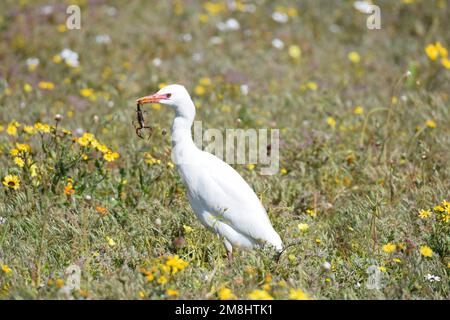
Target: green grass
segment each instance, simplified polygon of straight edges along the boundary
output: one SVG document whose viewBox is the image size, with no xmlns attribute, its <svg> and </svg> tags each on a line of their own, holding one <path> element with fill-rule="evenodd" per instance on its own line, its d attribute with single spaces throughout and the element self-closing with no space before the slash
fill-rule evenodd
<svg viewBox="0 0 450 320">
<path fill-rule="evenodd" d="M 177 290 L 179 299 L 217 299 L 220 288 L 229 288 L 237 298 L 246 299 L 253 290 L 262 289 L 276 299 L 289 299 L 291 289 L 300 289 L 314 299 L 449 299 L 449 222 L 433 207 L 450 198 L 449 133 L 449 69 L 427 57 L 425 46 L 439 41 L 450 50 L 448 2 L 442 1 L 377 1 L 382 13 L 382 30 L 367 30 L 366 16 L 353 9 L 352 2 L 302 1 L 293 15 L 293 2 L 279 1 L 292 15 L 284 25 L 270 19 L 277 7 L 270 1 L 259 0 L 254 14 L 203 5 L 199 0 L 188 6 L 180 1 L 133 1 L 126 5 L 114 0 L 115 17 L 102 1 L 80 2 L 82 17 L 80 30 L 63 30 L 66 5 L 56 5 L 51 16 L 41 15 L 39 1 L 8 1 L 0 5 L 0 179 L 9 174 L 19 176 L 21 183 L 17 191 L 0 186 L 0 266 L 0 294 L 3 299 L 92 298 L 135 299 L 139 298 L 168 299 L 167 289 Z M 197 120 L 203 121 L 203 128 L 280 128 L 280 166 L 284 173 L 264 177 L 242 165 L 234 166 L 256 190 L 285 244 L 299 242 L 285 250 L 278 264 L 270 251 L 237 252 L 231 267 L 221 240 L 201 226 L 191 210 L 176 170 L 170 166 L 170 137 L 160 132 L 169 128 L 173 115 L 170 111 L 147 108 L 146 120 L 156 128 L 150 140 L 137 139 L 131 122 L 135 116 L 134 101 L 138 97 L 155 92 L 161 83 L 182 83 L 188 88 L 197 106 Z M 62 127 L 72 131 L 82 128 L 121 156 L 111 163 L 104 160 L 101 152 L 82 147 L 60 131 Z M 29 144 L 37 173 L 32 177 L 28 166 L 18 167 L 10 153 L 17 142 Z M 69 279 L 65 269 L 73 263 L 81 268 L 81 289 L 64 295 L 59 288 Z M 167 257 L 177 255 L 189 264 L 174 275 L 166 274 L 167 284 L 158 283 Z M 23 132 L 23 126 L 40 122 L 55 125 L 55 114 L 63 115 L 56 132 L 31 135 Z M 66 47 L 79 54 L 80 68 L 72 68 L 54 58 Z M 381 267 L 381 290 L 366 289 L 369 266 Z M 240 22 L 240 31 L 220 32 L 215 25 L 232 17 Z M 27 70 L 26 58 L 39 57 L 40 63 L 34 71 Z M 6 130 L 13 120 L 21 124 L 16 135 L 9 135 Z M 95 36 L 108 33 L 110 44 L 96 44 Z M 290 57 L 289 46 L 301 47 L 301 58 Z M 419 249 L 426 245 L 434 251 L 431 257 L 422 256 Z M 354 50 L 361 57 L 358 63 L 349 62 L 348 54 Z M 281 51 L 270 44 L 277 37 L 286 45 Z M 395 252 L 385 253 L 382 246 L 390 242 L 396 245 Z M 39 87 L 41 81 L 53 82 L 54 88 L 48 91 Z M 70 177 L 73 181 L 73 195 L 64 194 Z M 433 211 L 426 220 L 419 217 L 420 209 Z M 240 85 L 249 85 L 249 95 L 241 95 Z M 180 41 L 181 34 L 191 33 L 191 42 Z M 298 223 L 308 223 L 309 229 L 302 233 L 298 228 Z M 429 282 L 426 274 L 439 276 L 441 281 Z M 107 214 L 101 215 L 95 207 L 106 207 Z M 151 164 L 147 152 L 161 162 Z M 221 44 L 212 44 L 211 37 L 220 37 Z M 353 112 L 358 105 L 364 109 L 362 115 Z M 157 68 L 153 62 L 156 57 L 163 61 Z M 198 84 L 207 77 L 212 84 Z M 326 261 L 332 265 L 329 270 L 322 266 Z M 156 278 L 149 282 L 144 272 Z M 314 218 L 306 210 L 316 210 Z M 79 157 L 86 152 L 87 161 Z M 412 76 L 402 77 L 409 70 Z"/>
</svg>

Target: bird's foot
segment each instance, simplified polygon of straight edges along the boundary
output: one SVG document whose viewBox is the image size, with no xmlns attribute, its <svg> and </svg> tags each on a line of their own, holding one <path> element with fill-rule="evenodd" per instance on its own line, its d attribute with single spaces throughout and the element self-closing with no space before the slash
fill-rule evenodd
<svg viewBox="0 0 450 320">
<path fill-rule="evenodd" d="M 227 257 L 230 264 L 232 264 L 234 259 L 233 256 L 232 252 L 231 251 L 227 251 Z"/>
</svg>

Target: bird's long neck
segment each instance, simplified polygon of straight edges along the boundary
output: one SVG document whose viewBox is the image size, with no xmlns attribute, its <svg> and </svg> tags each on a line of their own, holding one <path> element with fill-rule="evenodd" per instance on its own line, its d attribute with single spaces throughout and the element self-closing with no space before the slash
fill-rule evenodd
<svg viewBox="0 0 450 320">
<path fill-rule="evenodd" d="M 185 103 L 185 105 L 181 106 L 176 109 L 176 114 L 172 125 L 171 134 L 172 146 L 173 150 L 172 151 L 175 157 L 177 156 L 177 151 L 182 151 L 196 150 L 197 148 L 192 138 L 191 128 L 195 117 L 195 108 L 193 103 L 194 102 L 190 101 Z M 174 161 L 180 160 L 175 158 Z"/>
</svg>

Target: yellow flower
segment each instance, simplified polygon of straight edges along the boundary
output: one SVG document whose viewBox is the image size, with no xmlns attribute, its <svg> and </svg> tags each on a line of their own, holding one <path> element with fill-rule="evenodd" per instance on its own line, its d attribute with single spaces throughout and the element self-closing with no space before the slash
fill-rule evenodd
<svg viewBox="0 0 450 320">
<path fill-rule="evenodd" d="M 59 24 L 57 27 L 58 32 L 63 33 L 67 31 L 66 25 L 64 24 Z"/>
<path fill-rule="evenodd" d="M 62 57 L 59 55 L 55 55 L 52 57 L 52 61 L 56 64 L 58 64 L 62 62 Z"/>
<path fill-rule="evenodd" d="M 354 51 L 353 51 L 349 53 L 348 56 L 349 61 L 351 61 L 351 62 L 356 64 L 360 62 L 361 58 L 358 52 Z"/>
<path fill-rule="evenodd" d="M 194 90 L 195 94 L 197 95 L 201 95 L 205 94 L 206 91 L 204 87 L 200 85 L 197 85 Z"/>
<path fill-rule="evenodd" d="M 426 257 L 432 257 L 433 253 L 433 250 L 428 246 L 425 245 L 420 247 L 420 251 L 421 255 L 425 256 Z"/>
<path fill-rule="evenodd" d="M 198 17 L 198 18 L 201 23 L 204 23 L 208 22 L 209 18 L 209 16 L 205 14 L 200 14 Z"/>
<path fill-rule="evenodd" d="M 225 3 L 219 2 L 216 3 L 212 2 L 207 2 L 203 4 L 203 8 L 211 14 L 214 15 L 216 15 L 222 12 L 226 11 L 226 7 Z"/>
<path fill-rule="evenodd" d="M 86 137 L 82 136 L 82 137 L 76 139 L 76 142 L 81 146 L 86 147 L 88 146 L 90 142 Z"/>
<path fill-rule="evenodd" d="M 174 274 L 184 269 L 188 266 L 189 262 L 185 261 L 177 255 L 174 256 L 172 256 L 168 257 L 165 265 L 172 268 L 172 274 Z"/>
<path fill-rule="evenodd" d="M 26 152 L 31 152 L 31 147 L 27 144 L 16 143 L 16 148 L 20 151 L 24 152 L 28 153 Z"/>
<path fill-rule="evenodd" d="M 31 126 L 27 125 L 23 127 L 23 131 L 28 134 L 30 135 L 34 135 L 36 132 L 33 126 Z"/>
<path fill-rule="evenodd" d="M 289 299 L 294 300 L 310 300 L 310 297 L 305 293 L 301 290 L 299 289 L 295 289 L 291 288 L 289 292 Z"/>
<path fill-rule="evenodd" d="M 447 58 L 448 56 L 448 52 L 446 48 L 442 46 L 442 44 L 440 42 L 436 42 L 435 44 L 435 48 L 438 52 L 441 57 L 443 58 Z"/>
<path fill-rule="evenodd" d="M 391 243 L 386 243 L 388 244 L 383 245 L 382 250 L 387 253 L 391 253 L 395 251 L 396 249 L 396 245 Z"/>
<path fill-rule="evenodd" d="M 286 168 L 281 168 L 280 171 L 281 174 L 284 175 L 288 173 L 286 172 L 288 172 Z"/>
<path fill-rule="evenodd" d="M 336 124 L 336 120 L 332 117 L 328 117 L 327 119 L 327 123 L 330 127 L 335 128 Z"/>
<path fill-rule="evenodd" d="M 16 127 L 13 123 L 9 123 L 11 124 L 8 124 L 7 129 L 6 131 L 8 135 L 14 136 L 17 135 L 17 125 Z"/>
<path fill-rule="evenodd" d="M 394 106 L 395 105 L 398 103 L 398 98 L 396 96 L 392 96 L 391 98 L 391 102 Z"/>
<path fill-rule="evenodd" d="M 14 163 L 21 168 L 23 168 L 25 164 L 25 163 L 23 159 L 19 157 L 15 157 L 14 159 Z"/>
<path fill-rule="evenodd" d="M 251 171 L 254 170 L 255 166 L 255 164 L 249 164 L 245 167 L 247 167 L 247 169 Z"/>
<path fill-rule="evenodd" d="M 425 49 L 425 53 L 426 53 L 430 60 L 435 61 L 437 58 L 439 54 L 439 52 L 437 48 L 432 44 L 428 44 Z"/>
<path fill-rule="evenodd" d="M 299 59 L 301 56 L 302 52 L 300 47 L 296 45 L 291 45 L 289 48 L 288 52 L 290 57 L 294 59 Z"/>
<path fill-rule="evenodd" d="M 172 289 L 167 289 L 166 291 L 166 295 L 173 297 L 177 297 L 179 294 L 180 293 L 176 290 Z"/>
<path fill-rule="evenodd" d="M 164 276 L 160 276 L 157 280 L 157 282 L 158 284 L 163 285 L 167 283 L 168 281 L 166 277 Z"/>
<path fill-rule="evenodd" d="M 355 114 L 359 115 L 364 113 L 364 111 L 363 107 L 359 106 L 356 106 L 354 110 L 354 114 Z"/>
<path fill-rule="evenodd" d="M 218 292 L 218 296 L 220 300 L 233 300 L 237 298 L 233 293 L 231 289 L 224 287 L 222 287 Z"/>
<path fill-rule="evenodd" d="M 3 184 L 6 187 L 10 189 L 17 190 L 19 189 L 20 185 L 20 180 L 18 176 L 16 175 L 8 175 L 4 177 Z"/>
<path fill-rule="evenodd" d="M 441 59 L 441 62 L 443 66 L 447 69 L 450 69 L 450 59 L 446 58 L 442 58 L 444 59 Z"/>
<path fill-rule="evenodd" d="M 317 216 L 317 212 L 315 210 L 311 209 L 307 209 L 306 212 L 307 214 L 314 218 L 315 217 Z"/>
<path fill-rule="evenodd" d="M 260 290 L 256 289 L 248 295 L 251 300 L 273 300 L 273 298 L 268 292 L 264 290 Z"/>
<path fill-rule="evenodd" d="M 75 189 L 74 191 L 73 186 L 71 182 L 69 182 L 64 188 L 64 193 L 69 196 L 74 194 L 75 193 Z"/>
<path fill-rule="evenodd" d="M 421 219 L 425 219 L 429 217 L 431 215 L 431 211 L 429 210 L 423 210 L 423 209 L 419 211 L 419 216 Z"/>
<path fill-rule="evenodd" d="M 145 297 L 145 292 L 143 291 L 139 291 L 138 295 L 140 299 L 144 299 Z"/>
<path fill-rule="evenodd" d="M 298 223 L 298 228 L 301 232 L 305 232 L 309 229 L 309 225 L 306 223 L 300 223 L 299 225 Z"/>
<path fill-rule="evenodd" d="M 278 286 L 282 287 L 286 287 L 286 281 L 285 280 L 281 280 L 278 282 Z"/>
<path fill-rule="evenodd" d="M 439 212 L 443 212 L 445 211 L 444 207 L 440 206 L 441 205 L 437 205 L 433 207 L 434 210 Z"/>
<path fill-rule="evenodd" d="M 210 78 L 206 77 L 202 77 L 199 81 L 199 84 L 203 86 L 210 86 L 211 84 L 212 83 Z"/>
<path fill-rule="evenodd" d="M 95 139 L 94 135 L 91 133 L 85 132 L 87 133 L 84 133 L 82 137 L 89 141 L 89 142 L 93 142 Z"/>
<path fill-rule="evenodd" d="M 427 120 L 425 124 L 426 126 L 433 129 L 437 127 L 435 126 L 437 126 L 435 121 L 431 120 Z"/>
<path fill-rule="evenodd" d="M 4 264 L 2 264 L 2 268 L 1 268 L 3 272 L 7 274 L 12 272 L 12 270 L 8 265 Z"/>
<path fill-rule="evenodd" d="M 84 97 L 89 97 L 93 95 L 93 89 L 89 88 L 84 88 L 79 91 L 81 93 L 79 94 L 83 96 Z"/>
<path fill-rule="evenodd" d="M 231 112 L 231 107 L 227 105 L 223 105 L 221 108 L 221 111 L 225 113 L 227 113 Z"/>
<path fill-rule="evenodd" d="M 148 282 L 150 282 L 154 280 L 154 275 L 151 273 L 147 273 L 146 278 Z"/>
<path fill-rule="evenodd" d="M 296 8 L 294 7 L 288 7 L 286 11 L 287 15 L 292 18 L 298 16 L 298 12 Z"/>
<path fill-rule="evenodd" d="M 119 153 L 115 152 L 110 152 L 112 151 L 105 153 L 103 157 L 104 157 L 104 158 L 107 162 L 111 162 L 120 157 Z"/>
<path fill-rule="evenodd" d="M 381 266 L 377 268 L 379 269 L 379 270 L 383 272 L 386 272 L 387 270 L 385 266 Z"/>
<path fill-rule="evenodd" d="M 50 125 L 41 123 L 39 122 L 37 122 L 34 126 L 37 131 L 44 133 L 50 133 L 51 129 Z"/>
<path fill-rule="evenodd" d="M 105 145 L 100 144 L 95 148 L 101 152 L 105 154 L 106 153 L 111 152 L 107 146 Z"/>
<path fill-rule="evenodd" d="M 46 81 L 41 81 L 38 83 L 38 87 L 43 90 L 53 90 L 55 87 L 54 83 Z"/>
<path fill-rule="evenodd" d="M 391 260 L 396 263 L 401 263 L 402 261 L 402 260 L 398 258 L 395 258 Z"/>
<path fill-rule="evenodd" d="M 315 239 L 316 244 L 320 245 L 321 244 L 321 240 L 318 238 Z"/>
<path fill-rule="evenodd" d="M 193 228 L 187 225 L 183 225 L 184 232 L 187 234 L 188 233 L 192 232 L 193 230 Z"/>
<path fill-rule="evenodd" d="M 64 284 L 64 280 L 62 279 L 57 279 L 55 284 L 58 289 L 60 289 Z"/>
<path fill-rule="evenodd" d="M 308 82 L 306 85 L 308 89 L 313 90 L 311 91 L 316 91 L 318 87 L 317 83 L 313 82 Z"/>
<path fill-rule="evenodd" d="M 109 246 L 114 247 L 116 245 L 115 241 L 111 238 L 107 236 L 106 239 Z"/>
<path fill-rule="evenodd" d="M 160 110 L 161 108 L 161 104 L 157 103 L 153 104 L 151 106 L 153 110 Z"/>
<path fill-rule="evenodd" d="M 31 92 L 33 88 L 32 87 L 30 84 L 26 83 L 23 87 L 24 91 L 28 93 Z"/>
<path fill-rule="evenodd" d="M 97 206 L 95 210 L 96 210 L 96 212 L 103 216 L 107 214 L 108 212 L 107 208 L 99 206 Z"/>
<path fill-rule="evenodd" d="M 32 164 L 29 169 L 30 171 L 31 178 L 32 177 L 36 177 L 37 175 L 37 169 L 38 169 L 36 164 Z"/>
</svg>

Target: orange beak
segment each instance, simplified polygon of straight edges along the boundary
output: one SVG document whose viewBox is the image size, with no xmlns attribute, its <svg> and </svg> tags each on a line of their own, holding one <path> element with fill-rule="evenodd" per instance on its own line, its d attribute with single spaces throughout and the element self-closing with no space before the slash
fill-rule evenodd
<svg viewBox="0 0 450 320">
<path fill-rule="evenodd" d="M 154 95 L 145 96 L 138 99 L 137 98 L 137 103 L 141 104 L 152 103 L 157 103 L 161 101 L 161 100 L 165 100 L 169 98 L 170 96 L 170 94 L 152 94 Z"/>
</svg>

